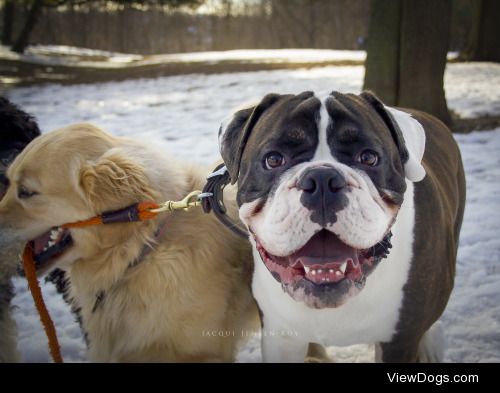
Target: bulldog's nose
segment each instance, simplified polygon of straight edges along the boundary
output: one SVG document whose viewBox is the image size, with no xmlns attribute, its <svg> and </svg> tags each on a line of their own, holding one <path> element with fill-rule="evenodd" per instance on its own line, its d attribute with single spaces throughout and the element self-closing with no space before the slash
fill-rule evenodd
<svg viewBox="0 0 500 393">
<path fill-rule="evenodd" d="M 301 198 L 301 202 L 304 206 L 312 211 L 311 219 L 323 226 L 330 224 L 336 221 L 336 212 L 344 208 L 347 204 L 347 199 L 343 191 L 347 184 L 344 175 L 334 168 L 330 167 L 318 167 L 305 171 L 297 183 L 297 187 L 303 191 Z"/>
<path fill-rule="evenodd" d="M 343 175 L 337 170 L 333 168 L 319 167 L 306 171 L 299 180 L 297 184 L 299 189 L 310 195 L 311 198 L 320 197 L 330 193 L 334 193 L 342 189 L 346 186 L 346 181 Z"/>
</svg>

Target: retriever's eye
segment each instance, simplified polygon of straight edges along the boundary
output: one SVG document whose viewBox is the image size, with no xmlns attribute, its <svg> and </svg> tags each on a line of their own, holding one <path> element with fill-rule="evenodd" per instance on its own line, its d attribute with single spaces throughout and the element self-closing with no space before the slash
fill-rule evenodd
<svg viewBox="0 0 500 393">
<path fill-rule="evenodd" d="M 23 199 L 27 199 L 32 197 L 39 194 L 37 193 L 39 192 L 29 190 L 23 186 L 20 186 L 18 190 L 18 198 Z"/>
</svg>

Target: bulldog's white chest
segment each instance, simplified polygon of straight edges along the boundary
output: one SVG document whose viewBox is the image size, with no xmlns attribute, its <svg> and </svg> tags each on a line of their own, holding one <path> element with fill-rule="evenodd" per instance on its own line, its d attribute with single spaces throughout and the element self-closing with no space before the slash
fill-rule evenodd
<svg viewBox="0 0 500 393">
<path fill-rule="evenodd" d="M 403 286 L 407 281 L 413 253 L 413 232 L 415 217 L 412 182 L 407 182 L 407 189 L 405 199 L 392 230 L 393 234 L 392 242 L 393 247 L 388 258 L 382 261 L 369 277 L 363 290 L 340 307 L 320 310 L 310 308 L 303 304 L 294 300 L 282 290 L 281 286 L 271 275 L 260 259 L 258 252 L 254 250 L 255 270 L 253 280 L 253 293 L 264 315 L 264 335 L 268 337 L 276 337 L 283 334 L 287 335 L 287 340 L 305 343 L 314 342 L 326 345 L 344 346 L 361 343 L 372 343 L 390 341 L 395 331 L 403 299 Z"/>
</svg>

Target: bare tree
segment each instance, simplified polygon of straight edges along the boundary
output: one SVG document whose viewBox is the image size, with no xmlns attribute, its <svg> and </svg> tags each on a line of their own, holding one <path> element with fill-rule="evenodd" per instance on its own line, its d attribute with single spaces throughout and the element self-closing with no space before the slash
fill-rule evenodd
<svg viewBox="0 0 500 393">
<path fill-rule="evenodd" d="M 120 6 L 124 7 L 136 5 L 151 6 L 149 7 L 160 6 L 168 6 L 173 8 L 183 6 L 190 6 L 195 7 L 200 5 L 206 0 L 21 0 L 28 6 L 28 14 L 19 35 L 12 45 L 12 50 L 19 53 L 23 53 L 29 43 L 30 37 L 40 17 L 44 7 L 58 7 L 66 5 L 70 5 L 74 6 L 79 5 L 90 4 L 105 5 L 109 3 L 115 3 Z"/>
<path fill-rule="evenodd" d="M 15 14 L 15 5 L 13 0 L 5 0 L 3 10 L 3 21 L 1 41 L 3 45 L 10 46 L 12 43 L 12 36 L 13 22 Z"/>
<path fill-rule="evenodd" d="M 373 0 L 367 51 L 366 70 L 364 88 L 372 90 L 382 98 L 387 104 L 419 109 L 435 115 L 447 124 L 451 124 L 451 118 L 447 108 L 443 83 L 450 33 L 451 11 L 451 0 L 415 0 Z"/>
<path fill-rule="evenodd" d="M 500 45 L 497 43 L 500 36 L 500 1 L 496 0 L 476 0 L 470 6 L 472 10 L 473 14 L 472 26 L 469 35 L 469 41 L 463 57 L 468 60 L 481 61 L 489 61 L 500 62 Z"/>
</svg>

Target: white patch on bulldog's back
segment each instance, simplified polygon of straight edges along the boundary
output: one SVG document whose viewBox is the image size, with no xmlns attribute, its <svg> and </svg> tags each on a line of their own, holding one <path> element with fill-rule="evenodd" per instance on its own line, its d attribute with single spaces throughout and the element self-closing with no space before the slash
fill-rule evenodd
<svg viewBox="0 0 500 393">
<path fill-rule="evenodd" d="M 403 288 L 407 281 L 413 255 L 414 227 L 415 223 L 414 190 L 413 184 L 407 180 L 407 189 L 402 207 L 393 228 L 392 249 L 387 259 L 383 260 L 369 277 L 363 290 L 340 307 L 320 310 L 309 308 L 304 304 L 296 301 L 283 291 L 280 284 L 274 279 L 260 259 L 253 242 L 255 265 L 252 287 L 254 295 L 264 316 L 264 332 L 280 330 L 296 332 L 295 342 L 305 345 L 310 341 L 326 345 L 344 346 L 361 343 L 389 342 L 393 337 L 398 320 L 403 298 Z M 278 344 L 272 352 L 263 348 L 263 353 L 268 354 L 264 361 L 277 361 L 283 358 Z M 264 346 L 274 345 L 271 338 L 262 341 Z"/>
<path fill-rule="evenodd" d="M 405 141 L 405 145 L 409 155 L 408 161 L 404 164 L 405 174 L 408 179 L 413 182 L 422 181 L 426 174 L 425 170 L 421 163 L 425 150 L 426 137 L 424 129 L 422 125 L 408 113 L 389 107 L 385 106 L 385 109 L 391 114 L 398 125 L 403 135 Z"/>
</svg>

